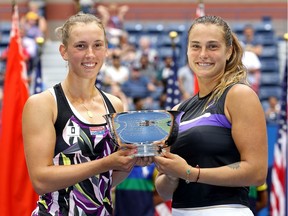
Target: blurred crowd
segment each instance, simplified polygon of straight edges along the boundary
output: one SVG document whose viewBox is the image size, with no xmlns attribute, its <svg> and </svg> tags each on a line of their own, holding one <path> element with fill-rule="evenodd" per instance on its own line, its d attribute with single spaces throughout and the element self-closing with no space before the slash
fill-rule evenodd
<svg viewBox="0 0 288 216">
<path fill-rule="evenodd" d="M 171 53 L 163 56 L 159 56 L 159 51 L 152 45 L 150 36 L 142 35 L 136 45 L 129 42 L 129 34 L 124 28 L 125 16 L 129 11 L 129 7 L 125 5 L 111 4 L 105 6 L 101 4 L 96 0 L 74 0 L 79 11 L 86 13 L 91 13 L 100 17 L 105 25 L 109 47 L 107 62 L 103 66 L 97 78 L 96 85 L 105 91 L 109 92 L 119 97 L 124 104 L 126 111 L 132 110 L 155 109 L 165 109 L 167 81 L 168 77 L 173 73 L 173 67 L 175 63 Z M 36 64 L 39 59 L 41 52 L 41 48 L 45 40 L 49 39 L 47 22 L 45 18 L 45 1 L 37 0 L 29 1 L 29 9 L 26 14 L 21 17 L 20 22 L 20 31 L 25 61 L 27 62 L 28 81 L 31 82 L 34 74 Z M 259 58 L 263 50 L 263 46 L 255 40 L 253 26 L 249 24 L 245 26 L 243 33 L 242 43 L 244 50 L 243 62 L 248 71 L 248 79 L 256 93 L 258 93 L 261 79 L 261 62 Z M 195 94 L 194 79 L 193 74 L 187 63 L 179 67 L 177 73 L 178 83 L 182 101 L 187 99 Z M 278 98 L 271 95 L 265 108 L 267 122 L 276 122 L 278 118 L 280 110 Z M 6 61 L 8 48 L 2 52 L 0 57 L 2 61 Z M 152 180 L 154 170 L 152 168 L 149 175 Z M 149 171 L 141 169 L 144 174 Z M 0 91 L 0 98 L 2 98 L 2 91 Z M 180 58 L 187 58 L 184 55 Z"/>
</svg>

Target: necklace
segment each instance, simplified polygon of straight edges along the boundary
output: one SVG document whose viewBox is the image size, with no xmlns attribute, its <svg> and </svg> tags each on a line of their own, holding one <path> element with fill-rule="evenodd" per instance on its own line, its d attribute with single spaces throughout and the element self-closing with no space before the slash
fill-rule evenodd
<svg viewBox="0 0 288 216">
<path fill-rule="evenodd" d="M 81 105 L 83 105 L 83 106 L 86 110 L 86 112 L 89 118 L 93 118 L 94 117 L 93 112 L 88 109 L 85 105 L 83 101 L 82 100 Z M 72 95 L 68 87 L 67 89 L 68 91 L 71 97 L 72 97 Z"/>
<path fill-rule="evenodd" d="M 93 111 L 91 111 L 87 108 L 83 102 L 81 103 L 86 110 L 86 112 L 89 118 L 93 118 L 94 116 L 92 112 Z"/>
</svg>

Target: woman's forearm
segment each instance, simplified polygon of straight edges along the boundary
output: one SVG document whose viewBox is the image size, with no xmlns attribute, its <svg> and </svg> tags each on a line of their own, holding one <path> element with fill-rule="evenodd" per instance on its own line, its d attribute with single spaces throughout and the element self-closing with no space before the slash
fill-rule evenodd
<svg viewBox="0 0 288 216">
<path fill-rule="evenodd" d="M 157 191 L 161 197 L 165 200 L 167 200 L 172 199 L 173 194 L 178 185 L 179 179 L 177 178 L 172 177 L 165 174 L 158 174 L 158 175 L 155 182 L 155 186 Z"/>
</svg>

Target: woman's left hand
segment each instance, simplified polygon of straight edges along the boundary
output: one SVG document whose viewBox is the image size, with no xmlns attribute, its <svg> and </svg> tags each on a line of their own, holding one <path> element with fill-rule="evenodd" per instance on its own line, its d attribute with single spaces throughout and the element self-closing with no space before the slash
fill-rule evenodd
<svg viewBox="0 0 288 216">
<path fill-rule="evenodd" d="M 157 169 L 160 173 L 163 173 L 172 177 L 174 177 L 181 178 L 181 177 L 186 170 L 188 166 L 187 162 L 183 158 L 176 154 L 171 153 L 168 151 L 163 151 L 161 154 L 161 156 L 156 156 L 154 159 L 155 164 Z"/>
</svg>

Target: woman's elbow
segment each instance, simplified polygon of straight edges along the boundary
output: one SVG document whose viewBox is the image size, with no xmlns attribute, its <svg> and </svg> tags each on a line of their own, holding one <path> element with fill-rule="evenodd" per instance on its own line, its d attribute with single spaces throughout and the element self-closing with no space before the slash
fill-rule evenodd
<svg viewBox="0 0 288 216">
<path fill-rule="evenodd" d="M 267 181 L 268 165 L 264 165 L 260 167 L 257 171 L 258 172 L 254 172 L 253 175 L 253 180 L 254 178 L 253 184 L 254 186 L 258 186 L 263 184 Z M 257 173 L 257 175 L 254 174 Z"/>
<path fill-rule="evenodd" d="M 42 195 L 49 192 L 46 187 L 45 184 L 44 184 L 40 181 L 34 180 L 33 182 L 32 180 L 32 185 L 35 191 L 38 195 Z"/>
</svg>

